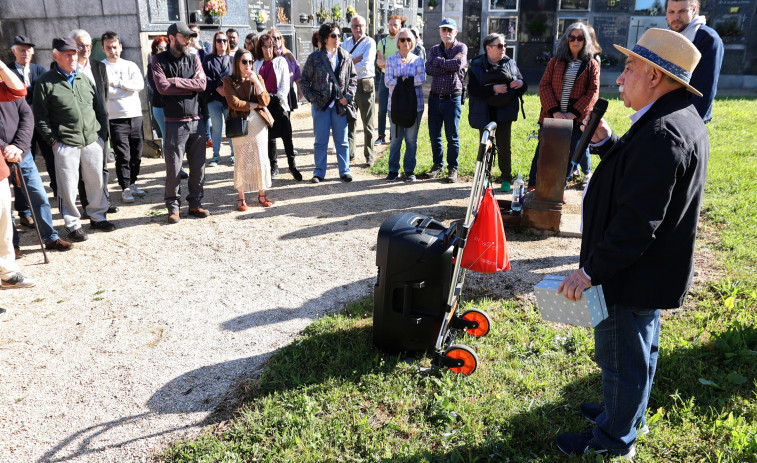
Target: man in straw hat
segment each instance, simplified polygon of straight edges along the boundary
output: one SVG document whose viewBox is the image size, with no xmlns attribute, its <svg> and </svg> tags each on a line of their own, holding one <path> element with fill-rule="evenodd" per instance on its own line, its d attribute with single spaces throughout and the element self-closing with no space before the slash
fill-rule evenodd
<svg viewBox="0 0 757 463">
<path fill-rule="evenodd" d="M 598 453 L 629 458 L 635 454 L 634 444 L 638 435 L 648 432 L 644 419 L 656 367 L 659 346 L 660 310 L 680 307 L 692 281 L 694 244 L 709 155 L 709 142 L 706 127 L 689 99 L 689 93 L 702 95 L 688 83 L 701 55 L 683 35 L 667 30 L 649 28 L 632 50 L 615 45 L 627 58 L 624 71 L 617 80 L 625 106 L 635 109 L 628 133 L 619 138 L 603 119 L 593 135 L 592 141 L 602 160 L 586 190 L 583 206 L 583 230 L 579 269 L 566 278 L 557 290 L 571 300 L 578 300 L 583 290 L 593 285 L 603 285 L 609 317 L 595 327 L 595 359 L 601 368 L 604 404 L 587 403 L 581 404 L 581 412 L 595 427 L 590 431 L 579 434 L 560 434 L 556 439 L 558 447 L 566 454 Z"/>
</svg>

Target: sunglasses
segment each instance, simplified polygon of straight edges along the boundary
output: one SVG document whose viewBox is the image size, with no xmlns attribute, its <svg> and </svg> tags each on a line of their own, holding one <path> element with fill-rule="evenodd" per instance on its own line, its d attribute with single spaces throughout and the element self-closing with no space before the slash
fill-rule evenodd
<svg viewBox="0 0 757 463">
<path fill-rule="evenodd" d="M 335 33 L 332 32 L 329 37 L 332 38 L 336 38 L 339 36 L 337 35 L 339 34 Z"/>
<path fill-rule="evenodd" d="M 577 42 L 582 42 L 584 41 L 584 37 L 582 35 L 580 36 L 569 35 L 567 39 L 571 42 L 579 41 Z"/>
<path fill-rule="evenodd" d="M 253 60 L 249 60 L 243 59 L 239 61 L 241 61 L 242 65 L 253 65 L 254 63 L 254 61 Z"/>
<path fill-rule="evenodd" d="M 400 37 L 399 39 L 398 37 L 398 42 L 401 43 L 408 42 L 412 43 L 412 39 L 410 38 L 404 37 Z"/>
<path fill-rule="evenodd" d="M 501 43 L 497 44 L 493 44 L 487 45 L 491 47 L 496 47 L 497 49 L 502 50 L 505 48 L 505 45 Z"/>
<path fill-rule="evenodd" d="M 157 50 L 160 51 L 166 51 L 167 49 L 167 47 L 163 46 L 165 47 L 157 47 Z"/>
<path fill-rule="evenodd" d="M 227 43 L 228 41 L 228 39 L 220 39 L 220 38 L 215 40 L 217 44 L 218 43 Z"/>
<path fill-rule="evenodd" d="M 277 41 L 281 41 L 282 39 L 282 37 L 280 36 L 271 37 L 273 38 L 273 40 Z"/>
</svg>

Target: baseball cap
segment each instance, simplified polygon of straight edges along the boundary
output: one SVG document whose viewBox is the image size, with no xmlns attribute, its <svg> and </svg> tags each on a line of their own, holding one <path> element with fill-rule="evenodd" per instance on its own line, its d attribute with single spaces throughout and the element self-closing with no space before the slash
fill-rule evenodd
<svg viewBox="0 0 757 463">
<path fill-rule="evenodd" d="M 77 44 L 73 38 L 65 37 L 59 37 L 53 39 L 52 44 L 52 48 L 60 52 L 69 51 L 78 51 Z"/>
<path fill-rule="evenodd" d="M 451 28 L 455 30 L 458 30 L 457 24 L 455 20 L 450 18 L 443 18 L 440 24 L 440 28 L 444 27 Z"/>
<path fill-rule="evenodd" d="M 13 45 L 27 45 L 35 48 L 35 44 L 31 42 L 27 36 L 22 35 L 18 35 L 14 37 L 13 41 Z"/>
<path fill-rule="evenodd" d="M 167 35 L 171 35 L 176 36 L 177 32 L 185 36 L 193 37 L 197 35 L 196 31 L 191 31 L 184 21 L 180 21 L 170 25 L 167 31 Z"/>
</svg>

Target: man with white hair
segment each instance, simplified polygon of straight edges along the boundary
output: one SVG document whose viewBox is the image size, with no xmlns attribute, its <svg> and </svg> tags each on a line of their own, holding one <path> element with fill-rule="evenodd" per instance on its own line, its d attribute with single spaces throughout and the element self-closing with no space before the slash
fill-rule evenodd
<svg viewBox="0 0 757 463">
<path fill-rule="evenodd" d="M 113 231 L 116 227 L 106 219 L 108 205 L 102 172 L 104 147 L 108 139 L 108 119 L 103 104 L 90 80 L 77 71 L 77 44 L 73 38 L 53 38 L 53 53 L 54 67 L 39 79 L 35 88 L 33 107 L 37 130 L 53 148 L 58 178 L 59 207 L 69 238 L 73 241 L 80 242 L 87 239 L 87 234 L 81 229 L 80 214 L 76 204 L 76 187 L 81 173 L 89 200 L 88 204 L 84 207 L 90 219 L 90 228 L 96 230 Z"/>
<path fill-rule="evenodd" d="M 712 110 L 724 54 L 724 46 L 721 38 L 715 30 L 707 26 L 705 17 L 700 15 L 700 0 L 666 0 L 666 19 L 670 29 L 683 35 L 696 46 L 702 57 L 699 64 L 691 76 L 691 85 L 701 91 L 702 96 L 692 96 L 692 102 L 705 123 L 709 123 L 712 118 Z"/>
<path fill-rule="evenodd" d="M 353 35 L 342 44 L 342 48 L 350 53 L 357 73 L 357 90 L 355 96 L 355 100 L 363 124 L 364 140 L 364 153 L 366 162 L 370 168 L 374 163 L 374 129 L 375 89 L 374 84 L 376 51 L 376 42 L 366 34 L 366 19 L 359 15 L 354 15 L 351 21 L 351 28 Z M 348 137 L 350 160 L 354 159 L 356 151 L 356 142 L 355 138 L 356 128 L 356 121 L 348 122 Z"/>
<path fill-rule="evenodd" d="M 624 70 L 617 80 L 625 106 L 634 109 L 630 129 L 620 138 L 603 119 L 591 138 L 602 160 L 585 190 L 583 205 L 583 228 L 579 267 L 557 287 L 570 301 L 580 299 L 584 290 L 593 285 L 602 285 L 608 316 L 594 328 L 595 360 L 600 367 L 604 404 L 585 403 L 580 406 L 583 417 L 596 426 L 590 431 L 577 434 L 562 434 L 556 437 L 557 448 L 569 455 L 591 453 L 630 458 L 634 457 L 636 437 L 649 431 L 643 417 L 649 402 L 659 352 L 660 310 L 680 307 L 692 282 L 694 247 L 710 149 L 707 129 L 687 93 L 702 96 L 689 82 L 701 56 L 696 47 L 683 36 L 670 30 L 652 28 L 644 33 L 632 50 L 615 45 L 627 57 Z"/>
<path fill-rule="evenodd" d="M 90 59 L 92 48 L 92 40 L 90 35 L 86 30 L 80 29 L 76 29 L 69 32 L 69 37 L 75 40 L 77 47 L 77 59 L 76 70 L 88 78 L 94 86 L 98 94 L 107 114 L 108 91 L 109 85 L 107 72 L 105 66 L 102 62 Z M 109 149 L 107 143 L 104 148 L 103 167 L 103 186 L 106 197 L 109 202 L 109 193 L 107 187 L 109 176 L 109 172 L 107 166 L 107 162 L 109 155 Z M 86 206 L 88 202 L 87 192 L 82 179 L 80 179 L 78 187 L 79 191 L 80 201 L 86 213 Z M 109 205 L 107 213 L 114 213 L 118 212 L 118 207 Z"/>
</svg>

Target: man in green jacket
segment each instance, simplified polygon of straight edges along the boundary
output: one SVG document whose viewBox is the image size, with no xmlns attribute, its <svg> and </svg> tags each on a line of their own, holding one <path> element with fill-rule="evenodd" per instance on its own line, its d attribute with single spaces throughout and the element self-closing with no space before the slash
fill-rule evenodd
<svg viewBox="0 0 757 463">
<path fill-rule="evenodd" d="M 106 219 L 108 204 L 102 177 L 103 149 L 108 137 L 108 118 L 101 99 L 90 80 L 76 71 L 77 53 L 76 42 L 70 38 L 54 38 L 53 43 L 53 59 L 57 65 L 40 77 L 34 91 L 33 110 L 36 121 L 36 127 L 44 139 L 53 148 L 57 177 L 59 206 L 69 238 L 78 242 L 86 240 L 87 236 L 81 228 L 80 215 L 76 205 L 77 186 L 80 168 L 89 202 L 85 209 L 90 218 L 90 229 L 113 231 L 116 227 Z"/>
</svg>

